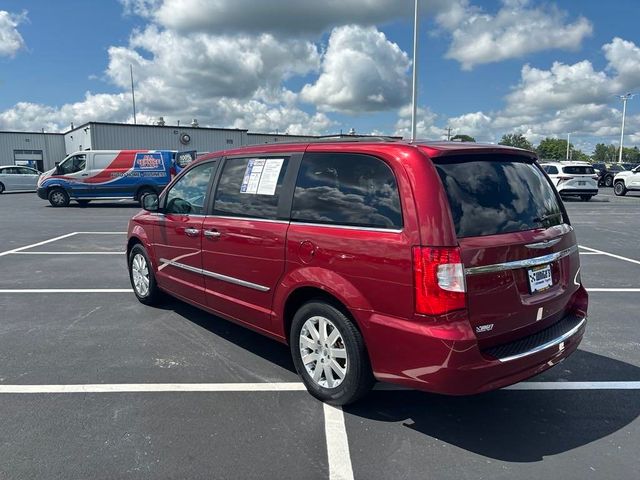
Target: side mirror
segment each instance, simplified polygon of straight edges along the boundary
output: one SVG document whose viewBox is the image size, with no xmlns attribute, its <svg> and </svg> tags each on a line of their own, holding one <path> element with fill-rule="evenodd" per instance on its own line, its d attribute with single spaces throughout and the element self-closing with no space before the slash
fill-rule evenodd
<svg viewBox="0 0 640 480">
<path fill-rule="evenodd" d="M 159 209 L 159 198 L 157 194 L 153 193 L 148 193 L 142 197 L 142 208 L 147 211 L 152 212 L 157 212 Z"/>
</svg>

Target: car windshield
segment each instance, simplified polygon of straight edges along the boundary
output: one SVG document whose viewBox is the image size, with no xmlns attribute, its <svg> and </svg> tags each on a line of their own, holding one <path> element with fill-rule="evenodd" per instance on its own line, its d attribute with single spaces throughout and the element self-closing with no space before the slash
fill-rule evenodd
<svg viewBox="0 0 640 480">
<path fill-rule="evenodd" d="M 537 165 L 530 158 L 511 155 L 469 155 L 436 158 L 433 160 L 447 194 L 458 238 L 481 236 L 521 231 L 558 225 L 564 222 L 563 214 L 554 189 Z"/>
</svg>

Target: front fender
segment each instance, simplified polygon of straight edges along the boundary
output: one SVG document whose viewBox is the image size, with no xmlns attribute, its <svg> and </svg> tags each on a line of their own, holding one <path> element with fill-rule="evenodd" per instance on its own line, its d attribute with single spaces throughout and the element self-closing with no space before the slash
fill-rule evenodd
<svg viewBox="0 0 640 480">
<path fill-rule="evenodd" d="M 158 263 L 155 257 L 154 251 L 151 240 L 145 229 L 139 225 L 133 225 L 129 230 L 128 241 L 127 254 L 127 258 L 130 249 L 129 247 L 131 240 L 137 239 L 143 245 L 146 250 L 155 272 L 158 268 Z"/>
</svg>

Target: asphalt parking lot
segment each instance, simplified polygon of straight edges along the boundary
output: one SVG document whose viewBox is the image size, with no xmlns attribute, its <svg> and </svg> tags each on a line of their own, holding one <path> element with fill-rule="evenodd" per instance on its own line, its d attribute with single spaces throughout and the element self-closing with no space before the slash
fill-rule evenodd
<svg viewBox="0 0 640 480">
<path fill-rule="evenodd" d="M 568 360 L 537 377 L 509 388 L 473 397 L 452 397 L 381 388 L 359 403 L 341 410 L 321 404 L 302 390 L 286 347 L 174 300 L 157 309 L 141 305 L 130 291 L 124 254 L 127 221 L 138 209 L 130 202 L 55 209 L 32 194 L 0 195 L 0 479 L 27 478 L 101 479 L 126 478 L 351 478 L 632 479 L 640 473 L 640 332 L 640 197 L 618 198 L 607 188 L 595 202 L 566 202 L 581 248 L 582 278 L 590 293 L 590 322 L 581 348 Z"/>
</svg>

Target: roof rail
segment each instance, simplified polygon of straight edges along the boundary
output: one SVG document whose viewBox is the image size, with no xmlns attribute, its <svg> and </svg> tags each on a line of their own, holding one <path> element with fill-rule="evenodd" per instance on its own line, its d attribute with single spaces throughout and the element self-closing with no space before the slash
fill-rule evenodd
<svg viewBox="0 0 640 480">
<path fill-rule="evenodd" d="M 393 142 L 402 140 L 402 137 L 386 136 L 355 135 L 342 135 L 338 134 L 336 135 L 332 135 L 320 136 L 312 140 L 309 140 L 309 143 L 322 142 Z"/>
</svg>

